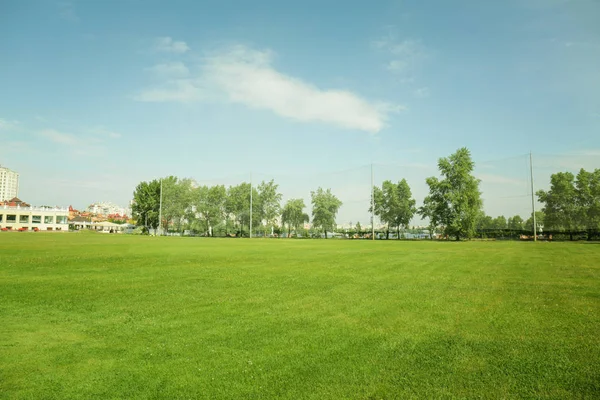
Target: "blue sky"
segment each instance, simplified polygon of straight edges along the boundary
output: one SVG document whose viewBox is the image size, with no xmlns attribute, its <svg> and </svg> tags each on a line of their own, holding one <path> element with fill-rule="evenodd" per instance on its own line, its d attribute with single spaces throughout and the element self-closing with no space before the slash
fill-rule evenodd
<svg viewBox="0 0 600 400">
<path fill-rule="evenodd" d="M 278 1 L 44 1 L 8 0 L 0 4 L 0 163 L 21 173 L 21 197 L 31 203 L 85 206 L 91 202 L 106 200 L 126 205 L 137 182 L 171 174 L 208 183 L 234 183 L 246 180 L 276 179 L 287 197 L 305 196 L 319 185 L 337 189 L 346 205 L 339 216 L 344 221 L 365 219 L 364 207 L 369 195 L 370 163 L 376 161 L 375 180 L 407 178 L 418 200 L 424 195 L 424 177 L 436 174 L 436 160 L 466 145 L 476 159 L 489 214 L 530 212 L 521 196 L 527 192 L 526 153 L 540 154 L 538 186 L 542 188 L 550 172 L 581 167 L 599 167 L 600 146 L 600 3 L 592 0 L 530 0 L 495 2 L 465 1 L 381 1 L 377 2 L 329 1 L 282 2 Z M 517 156 L 517 162 L 500 161 Z"/>
</svg>

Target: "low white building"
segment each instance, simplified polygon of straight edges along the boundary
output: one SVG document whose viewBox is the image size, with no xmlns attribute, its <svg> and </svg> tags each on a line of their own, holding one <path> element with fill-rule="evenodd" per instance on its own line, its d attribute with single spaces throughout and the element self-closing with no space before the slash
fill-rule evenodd
<svg viewBox="0 0 600 400">
<path fill-rule="evenodd" d="M 69 213 L 68 208 L 30 207 L 26 207 L 4 205 L 0 207 L 0 228 L 11 230 L 35 230 L 35 228 L 41 231 L 68 231 L 68 217 Z"/>
</svg>

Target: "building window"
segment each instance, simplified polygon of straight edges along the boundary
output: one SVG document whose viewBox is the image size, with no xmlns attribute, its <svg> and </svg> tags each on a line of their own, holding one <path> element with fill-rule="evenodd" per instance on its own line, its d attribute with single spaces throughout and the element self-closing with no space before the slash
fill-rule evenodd
<svg viewBox="0 0 600 400">
<path fill-rule="evenodd" d="M 3 220 L 4 215 L 2 214 L 0 214 L 0 223 L 4 221 Z"/>
<path fill-rule="evenodd" d="M 15 223 L 16 221 L 16 215 L 7 215 L 6 222 L 9 223 Z"/>
<path fill-rule="evenodd" d="M 24 223 L 29 223 L 29 215 L 20 215 L 19 218 L 19 223 L 23 224 Z"/>
<path fill-rule="evenodd" d="M 32 218 L 32 223 L 37 224 L 41 223 L 41 216 L 39 215 L 33 215 Z"/>
<path fill-rule="evenodd" d="M 45 216 L 44 219 L 44 223 L 47 224 L 53 224 L 54 222 L 54 216 L 50 215 L 51 216 Z"/>
<path fill-rule="evenodd" d="M 59 224 L 66 224 L 67 222 L 67 216 L 56 216 L 56 223 Z"/>
</svg>

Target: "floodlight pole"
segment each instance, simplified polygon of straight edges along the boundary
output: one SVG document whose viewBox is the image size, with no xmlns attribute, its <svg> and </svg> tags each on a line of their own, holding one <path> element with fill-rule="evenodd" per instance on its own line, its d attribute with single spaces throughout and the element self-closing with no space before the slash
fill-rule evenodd
<svg viewBox="0 0 600 400">
<path fill-rule="evenodd" d="M 159 236 L 163 235 L 162 234 L 162 196 L 163 198 L 162 189 L 162 177 L 160 180 L 160 188 L 159 207 Z"/>
<path fill-rule="evenodd" d="M 375 240 L 374 231 L 374 178 L 373 167 L 373 163 L 371 163 L 371 215 L 372 235 L 372 240 Z"/>
<path fill-rule="evenodd" d="M 530 151 L 530 167 L 531 189 L 531 194 L 532 210 L 533 230 L 534 238 L 534 242 L 537 241 L 537 228 L 535 212 L 534 190 L 533 170 L 532 163 L 532 154 Z"/>
<path fill-rule="evenodd" d="M 250 175 L 250 212 L 249 231 L 249 238 L 252 238 L 252 215 L 253 191 L 252 172 Z"/>
</svg>

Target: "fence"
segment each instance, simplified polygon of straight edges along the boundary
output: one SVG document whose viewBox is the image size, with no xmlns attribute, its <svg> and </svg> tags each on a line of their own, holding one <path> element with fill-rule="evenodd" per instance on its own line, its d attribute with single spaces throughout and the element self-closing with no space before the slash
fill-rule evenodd
<svg viewBox="0 0 600 400">
<path fill-rule="evenodd" d="M 224 185 L 228 187 L 245 182 L 251 183 L 254 188 L 261 182 L 275 181 L 282 196 L 281 205 L 290 199 L 303 199 L 306 206 L 305 212 L 311 216 L 311 192 L 319 188 L 329 189 L 342 203 L 336 217 L 336 223 L 339 231 L 369 231 L 371 226 L 370 206 L 372 185 L 381 187 L 383 181 L 388 180 L 396 182 L 406 178 L 417 206 L 421 206 L 429 191 L 425 178 L 439 175 L 436 162 L 424 157 L 423 162 L 374 163 L 355 166 L 349 161 L 349 167 L 334 171 L 324 172 L 318 170 L 318 165 L 308 165 L 301 173 L 279 173 L 277 168 L 270 167 L 270 172 L 265 172 L 260 165 L 252 167 L 254 171 L 221 177 L 191 176 L 195 185 L 202 186 Z M 534 205 L 536 212 L 543 208 L 535 195 L 532 207 L 532 190 L 548 189 L 551 173 L 570 171 L 575 174 L 582 168 L 591 171 L 600 167 L 600 155 L 592 153 L 574 153 L 558 155 L 538 154 L 523 154 L 495 160 L 478 160 L 474 156 L 475 166 L 474 175 L 479 179 L 485 213 L 493 217 L 502 216 L 508 217 L 520 216 L 525 222 L 532 214 Z M 211 232 L 218 229 L 219 234 L 248 232 L 249 226 L 235 228 L 235 222 L 229 222 L 232 226 L 228 227 L 226 220 L 209 228 Z M 429 224 L 417 214 L 411 221 L 410 226 L 424 228 Z M 255 221 L 252 233 L 269 234 L 267 227 L 258 227 Z M 509 237 L 514 238 L 524 235 L 527 231 L 524 225 L 524 232 L 513 229 Z M 380 231 L 386 230 L 384 226 L 375 216 L 375 230 Z M 480 229 L 480 236 L 491 236 L 490 232 Z M 498 232 L 508 227 L 497 227 Z M 250 211 L 248 206 L 248 221 Z M 586 232 L 588 227 L 583 227 Z"/>
</svg>

